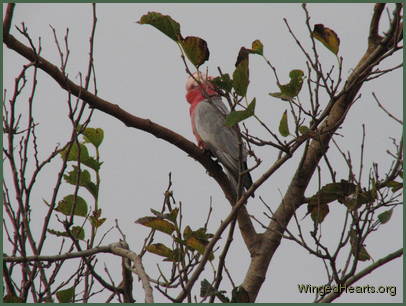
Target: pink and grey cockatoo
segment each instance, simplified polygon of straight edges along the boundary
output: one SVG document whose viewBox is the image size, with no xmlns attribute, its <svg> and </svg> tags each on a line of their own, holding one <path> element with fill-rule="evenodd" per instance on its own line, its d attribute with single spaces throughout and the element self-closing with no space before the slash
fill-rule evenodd
<svg viewBox="0 0 406 306">
<path fill-rule="evenodd" d="M 186 83 L 186 99 L 190 105 L 190 113 L 193 132 L 197 140 L 199 147 L 206 149 L 211 152 L 223 166 L 227 175 L 237 192 L 239 172 L 247 170 L 247 150 L 243 143 L 241 147 L 241 166 L 239 166 L 240 145 L 241 141 L 237 126 L 231 127 L 225 126 L 225 119 L 229 111 L 219 95 L 214 89 L 214 85 L 210 81 L 213 77 L 206 77 L 199 73 L 194 73 L 194 77 L 189 77 Z M 252 184 L 252 178 L 248 172 L 243 175 L 241 180 L 242 186 L 248 189 Z M 195 79 L 199 80 L 200 84 Z"/>
</svg>

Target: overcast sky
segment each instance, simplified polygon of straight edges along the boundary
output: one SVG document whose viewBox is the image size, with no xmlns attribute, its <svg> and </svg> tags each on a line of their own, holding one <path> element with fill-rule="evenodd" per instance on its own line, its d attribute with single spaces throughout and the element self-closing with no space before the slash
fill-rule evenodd
<svg viewBox="0 0 406 306">
<path fill-rule="evenodd" d="M 203 68 L 216 75 L 218 65 L 225 72 L 232 73 L 240 46 L 250 47 L 253 40 L 260 39 L 264 45 L 264 54 L 276 67 L 282 83 L 287 83 L 289 71 L 293 69 L 306 69 L 305 58 L 288 32 L 283 21 L 285 17 L 305 47 L 310 47 L 303 9 L 298 4 L 97 4 L 98 20 L 95 43 L 95 63 L 99 96 L 142 118 L 148 118 L 194 141 L 185 94 L 186 73 L 176 44 L 153 27 L 136 23 L 147 11 L 156 11 L 169 15 L 180 23 L 183 36 L 199 36 L 207 41 L 210 52 L 210 60 Z M 118 219 L 132 249 L 138 252 L 148 230 L 133 222 L 140 217 L 150 214 L 150 208 L 160 210 L 164 191 L 168 183 L 168 172 L 172 173 L 174 197 L 183 204 L 184 222 L 195 228 L 204 225 L 211 197 L 215 211 L 208 228 L 213 233 L 231 209 L 220 189 L 199 164 L 175 147 L 142 131 L 128 128 L 117 120 L 96 110 L 90 125 L 104 129 L 105 139 L 101 147 L 102 168 L 101 177 L 100 205 L 107 220 L 102 232 L 114 225 L 114 219 Z M 335 137 L 343 150 L 352 152 L 354 170 L 358 171 L 363 122 L 367 132 L 365 149 L 364 180 L 367 176 L 373 161 L 379 164 L 381 174 L 389 168 L 391 159 L 385 150 L 393 150 L 391 137 L 400 138 L 401 128 L 378 108 L 371 95 L 374 91 L 388 110 L 402 117 L 402 70 L 397 71 L 366 84 L 361 91 L 362 97 L 352 108 L 340 132 L 344 137 Z M 25 23 L 35 42 L 41 36 L 42 56 L 59 66 L 59 57 L 49 25 L 55 27 L 61 40 L 68 26 L 69 32 L 70 61 L 67 68 L 70 78 L 79 83 L 78 73 L 86 71 L 88 55 L 88 40 L 91 27 L 91 5 L 67 4 L 17 4 L 13 21 L 14 25 Z M 298 294 L 297 283 L 320 285 L 325 283 L 326 277 L 322 262 L 290 241 L 282 241 L 271 263 L 267 277 L 256 302 L 311 302 L 315 296 Z M 341 39 L 339 55 L 344 57 L 343 75 L 347 77 L 366 49 L 369 22 L 374 4 L 308 4 L 312 24 L 321 23 L 333 29 Z M 50 77 L 40 72 L 35 108 L 41 158 L 47 156 L 57 143 L 65 144 L 70 136 L 70 123 L 67 117 L 66 93 Z M 257 114 L 276 132 L 280 118 L 287 105 L 267 94 L 278 90 L 273 73 L 259 56 L 251 56 L 250 61 L 250 86 L 248 92 L 249 99 L 257 98 Z M 359 281 L 359 285 L 397 285 L 397 295 L 393 297 L 387 294 L 363 295 L 343 295 L 337 302 L 399 302 L 403 301 L 402 260 L 397 259 Z M 248 211 L 260 220 L 267 223 L 259 195 L 275 210 L 298 164 L 301 150 L 257 191 L 257 197 L 248 202 Z M 376 260 L 398 249 L 402 244 L 402 211 L 398 206 L 391 221 L 383 226 L 366 241 L 368 252 Z M 249 264 L 249 255 L 238 232 L 230 253 L 228 266 L 236 283 L 242 282 Z M 45 207 L 32 209 L 40 221 L 46 208 L 41 199 L 49 200 L 58 169 L 58 161 L 41 176 L 32 196 L 34 204 Z M 14 79 L 25 60 L 14 52 L 4 48 L 4 88 L 12 92 Z M 334 246 L 345 210 L 337 206 L 331 210 L 322 226 L 324 239 Z M 264 163 L 251 174 L 255 180 L 268 168 L 279 153 L 273 148 L 254 148 Z M 332 144 L 329 157 L 338 173 L 337 180 L 348 178 L 348 169 Z M 157 275 L 156 263 L 166 266 L 157 255 L 144 256 L 146 271 L 153 276 Z M 334 55 L 319 43 L 318 49 L 326 71 L 336 61 Z M 252 118 L 246 121 L 252 135 L 263 136 L 267 135 Z M 381 67 L 391 67 L 403 61 L 400 53 Z M 118 232 L 114 231 L 105 240 L 105 244 L 119 240 Z M 315 193 L 317 181 L 315 176 L 305 196 Z M 307 213 L 304 205 L 297 213 L 301 219 Z M 306 229 L 310 229 L 311 222 L 309 217 L 302 221 Z M 306 89 L 302 88 L 301 101 L 306 104 Z M 72 189 L 66 185 L 60 195 L 68 194 Z M 224 280 L 224 290 L 230 291 L 230 284 Z M 387 25 L 387 16 L 383 14 L 382 26 Z M 329 177 L 326 172 L 322 182 L 329 183 Z M 360 263 L 359 268 L 365 267 L 372 262 Z M 5 180 L 11 183 L 6 167 Z M 157 301 L 165 301 L 157 292 Z M 11 33 L 22 39 L 13 28 Z M 111 263 L 108 255 L 102 258 Z M 165 235 L 157 235 L 157 241 Z"/>
</svg>

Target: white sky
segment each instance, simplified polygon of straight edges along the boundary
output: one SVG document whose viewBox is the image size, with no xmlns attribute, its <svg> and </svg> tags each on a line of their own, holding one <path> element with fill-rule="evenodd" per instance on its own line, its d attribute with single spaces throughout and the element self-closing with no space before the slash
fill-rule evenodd
<svg viewBox="0 0 406 306">
<path fill-rule="evenodd" d="M 153 27 L 136 23 L 142 15 L 150 11 L 158 11 L 169 15 L 180 23 L 183 36 L 199 36 L 207 41 L 211 57 L 207 65 L 210 74 L 216 74 L 218 65 L 225 72 L 232 73 L 240 46 L 250 47 L 252 40 L 260 39 L 264 45 L 264 54 L 277 68 L 282 83 L 288 82 L 288 72 L 293 69 L 306 69 L 305 58 L 290 36 L 282 19 L 286 17 L 298 38 L 309 48 L 310 42 L 304 22 L 304 12 L 298 4 L 97 4 L 98 21 L 95 44 L 95 60 L 99 95 L 135 115 L 149 119 L 169 128 L 193 141 L 184 87 L 186 76 L 177 45 Z M 222 219 L 226 217 L 230 208 L 220 189 L 199 164 L 175 147 L 144 132 L 126 127 L 119 121 L 103 113 L 96 111 L 90 126 L 104 128 L 105 140 L 101 147 L 102 161 L 100 204 L 104 215 L 108 220 L 101 230 L 102 235 L 117 219 L 132 249 L 138 252 L 148 231 L 133 221 L 150 213 L 150 207 L 159 210 L 168 181 L 168 173 L 172 172 L 174 197 L 183 204 L 184 222 L 196 228 L 204 224 L 212 196 L 214 211 L 209 230 L 214 232 Z M 367 133 L 364 168 L 364 184 L 373 161 L 379 163 L 381 175 L 390 165 L 391 159 L 384 151 L 393 149 L 391 137 L 399 138 L 401 132 L 400 125 L 391 120 L 378 108 L 371 95 L 373 90 L 390 112 L 402 116 L 402 71 L 398 70 L 368 84 L 361 89 L 362 97 L 351 110 L 340 133 L 346 137 L 335 137 L 344 151 L 351 150 L 354 169 L 358 169 L 362 131 L 361 124 L 365 123 Z M 56 27 L 60 40 L 69 26 L 70 60 L 68 66 L 69 77 L 79 83 L 78 73 L 86 71 L 88 55 L 88 39 L 91 27 L 91 6 L 67 4 L 17 4 L 13 21 L 14 26 L 24 21 L 35 42 L 41 36 L 43 56 L 59 66 L 59 57 L 49 25 Z M 296 284 L 305 283 L 320 285 L 326 282 L 325 271 L 321 262 L 290 241 L 283 241 L 272 261 L 257 302 L 312 302 L 314 295 L 299 295 Z M 365 50 L 369 23 L 373 8 L 373 4 L 308 4 L 312 24 L 321 23 L 335 30 L 341 41 L 339 54 L 344 58 L 343 74 L 347 77 Z M 70 138 L 70 123 L 67 117 L 66 95 L 53 80 L 41 72 L 35 105 L 36 120 L 40 123 L 37 130 L 39 137 L 40 157 L 46 157 L 58 143 L 64 144 Z M 272 71 L 259 56 L 250 56 L 250 83 L 248 97 L 257 99 L 256 113 L 276 132 L 280 118 L 287 105 L 267 94 L 278 90 Z M 402 260 L 398 258 L 365 278 L 356 285 L 397 285 L 397 295 L 393 297 L 387 294 L 363 295 L 346 295 L 336 300 L 342 302 L 399 302 L 403 301 Z M 257 197 L 248 203 L 248 211 L 262 221 L 268 222 L 262 213 L 265 209 L 257 196 L 262 197 L 273 209 L 277 207 L 298 163 L 301 150 L 256 192 Z M 391 221 L 383 226 L 366 241 L 368 252 L 376 260 L 398 249 L 402 244 L 402 210 L 397 208 Z M 38 185 L 33 194 L 33 222 L 38 222 L 38 234 L 46 207 L 42 203 L 42 199 L 49 200 L 58 169 L 57 161 L 39 177 Z M 242 282 L 249 263 L 249 255 L 238 232 L 227 263 L 236 283 Z M 330 205 L 331 212 L 322 226 L 324 240 L 331 246 L 338 238 L 337 228 L 341 228 L 344 208 Z M 4 46 L 4 88 L 11 92 L 14 79 L 25 60 Z M 278 153 L 274 148 L 254 150 L 264 163 L 251 174 L 255 180 L 268 168 Z M 329 157 L 338 173 L 337 180 L 346 179 L 348 170 L 332 144 Z M 157 275 L 156 263 L 166 266 L 157 255 L 144 256 L 144 265 L 151 276 Z M 336 60 L 332 53 L 318 43 L 317 47 L 326 71 Z M 247 123 L 252 134 L 262 136 L 267 135 L 251 118 Z M 381 67 L 391 67 L 403 61 L 400 53 Z M 103 243 L 115 242 L 120 236 L 113 230 Z M 311 196 L 315 191 L 317 181 L 315 176 L 305 196 Z M 302 221 L 305 229 L 309 232 L 311 223 L 309 217 Z M 305 85 L 300 95 L 302 103 L 307 104 Z M 60 198 L 73 190 L 67 185 L 60 194 Z M 301 219 L 307 210 L 304 205 L 297 213 Z M 156 243 L 165 241 L 164 235 L 156 235 Z M 225 280 L 222 289 L 230 291 L 229 282 Z M 120 275 L 119 269 L 111 268 L 113 275 Z M 110 255 L 101 258 L 111 265 Z M 330 182 L 327 173 L 322 177 L 325 183 Z M 157 292 L 156 301 L 165 301 Z M 144 300 L 136 289 L 136 299 Z M 382 25 L 386 25 L 387 17 L 384 13 Z M 359 265 L 361 269 L 371 263 L 367 262 Z M 21 39 L 14 27 L 11 32 Z M 6 167 L 5 180 L 10 183 Z"/>
</svg>

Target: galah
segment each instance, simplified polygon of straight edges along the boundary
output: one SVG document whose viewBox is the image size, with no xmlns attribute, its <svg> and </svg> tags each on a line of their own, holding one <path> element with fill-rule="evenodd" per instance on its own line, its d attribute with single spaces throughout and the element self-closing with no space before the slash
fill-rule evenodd
<svg viewBox="0 0 406 306">
<path fill-rule="evenodd" d="M 237 126 L 229 127 L 225 125 L 225 119 L 229 111 L 219 95 L 214 89 L 214 85 L 210 81 L 212 77 L 206 77 L 199 73 L 195 73 L 193 77 L 189 77 L 186 83 L 186 99 L 190 105 L 190 114 L 193 133 L 195 135 L 199 147 L 208 150 L 223 166 L 228 177 L 233 185 L 236 193 L 237 192 L 239 172 L 247 170 L 247 151 L 244 144 L 241 145 L 241 166 L 239 166 L 240 147 L 241 139 Z M 242 175 L 242 186 L 248 189 L 252 184 L 252 179 L 249 172 Z M 195 79 L 199 80 L 198 84 Z"/>
</svg>

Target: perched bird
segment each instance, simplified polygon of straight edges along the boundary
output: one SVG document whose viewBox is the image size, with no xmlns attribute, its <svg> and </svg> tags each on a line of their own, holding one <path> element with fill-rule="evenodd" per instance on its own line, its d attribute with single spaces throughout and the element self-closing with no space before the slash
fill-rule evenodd
<svg viewBox="0 0 406 306">
<path fill-rule="evenodd" d="M 223 166 L 227 175 L 237 192 L 239 173 L 247 170 L 247 150 L 240 137 L 238 126 L 231 127 L 225 126 L 225 119 L 229 111 L 219 95 L 214 89 L 214 85 L 210 81 L 212 77 L 206 77 L 199 73 L 195 73 L 193 77 L 189 77 L 186 83 L 186 99 L 190 105 L 190 113 L 193 132 L 197 140 L 199 147 L 208 150 Z M 243 187 L 247 189 L 252 185 L 252 180 L 249 171 L 241 176 Z M 240 146 L 241 142 L 241 164 L 239 167 Z M 194 80 L 199 80 L 200 84 Z"/>
</svg>

